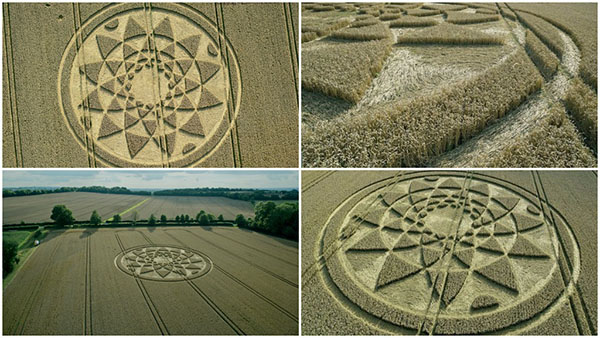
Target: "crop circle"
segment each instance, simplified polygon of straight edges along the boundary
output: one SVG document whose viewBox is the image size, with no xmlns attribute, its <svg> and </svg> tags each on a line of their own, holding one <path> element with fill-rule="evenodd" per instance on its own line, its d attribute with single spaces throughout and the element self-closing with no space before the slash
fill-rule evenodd
<svg viewBox="0 0 600 338">
<path fill-rule="evenodd" d="M 475 174 L 469 178 L 456 174 L 431 175 L 417 174 L 404 177 L 396 182 L 390 180 L 366 187 L 349 198 L 335 211 L 324 229 L 322 240 L 323 247 L 334 247 L 338 249 L 326 261 L 324 272 L 332 279 L 331 287 L 376 322 L 381 320 L 409 330 L 429 330 L 436 324 L 435 334 L 462 334 L 498 332 L 517 322 L 535 321 L 537 315 L 551 310 L 558 302 L 551 302 L 568 292 L 560 279 L 560 267 L 557 261 L 559 242 L 552 222 L 560 223 L 569 234 L 565 240 L 576 241 L 566 222 L 559 215 L 555 221 L 545 217 L 534 195 L 509 183 Z M 576 281 L 579 269 L 578 260 L 574 260 L 573 274 L 570 278 L 572 284 Z M 578 258 L 577 244 L 571 246 L 576 252 L 572 255 Z"/>
<path fill-rule="evenodd" d="M 115 263 L 118 268 L 124 272 L 132 276 L 144 279 L 158 281 L 177 281 L 188 280 L 200 277 L 209 272 L 212 267 L 212 261 L 205 255 L 193 249 L 170 246 L 145 245 L 132 248 L 118 255 L 115 259 Z"/>
<path fill-rule="evenodd" d="M 111 7 L 88 20 L 75 34 L 64 53 L 59 78 L 59 95 L 62 110 L 68 124 L 81 145 L 102 159 L 115 166 L 163 166 L 166 162 L 174 166 L 189 166 L 209 155 L 221 142 L 237 116 L 240 95 L 239 66 L 232 46 L 211 21 L 203 15 L 187 7 L 175 4 L 154 4 L 151 11 L 139 4 L 123 4 Z"/>
</svg>

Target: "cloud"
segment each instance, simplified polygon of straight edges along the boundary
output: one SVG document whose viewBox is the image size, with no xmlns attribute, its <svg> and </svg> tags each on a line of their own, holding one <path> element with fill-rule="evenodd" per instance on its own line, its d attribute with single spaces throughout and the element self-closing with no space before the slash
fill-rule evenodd
<svg viewBox="0 0 600 338">
<path fill-rule="evenodd" d="M 3 187 L 48 187 L 100 185 L 109 187 L 120 186 L 137 189 L 158 189 L 208 187 L 255 188 L 264 189 L 293 188 L 298 189 L 298 170 L 293 170 L 4 170 L 3 175 Z"/>
</svg>

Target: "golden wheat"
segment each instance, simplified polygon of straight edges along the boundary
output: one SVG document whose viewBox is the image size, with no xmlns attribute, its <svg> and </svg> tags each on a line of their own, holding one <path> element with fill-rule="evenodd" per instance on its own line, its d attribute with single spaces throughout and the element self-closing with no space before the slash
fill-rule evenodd
<svg viewBox="0 0 600 338">
<path fill-rule="evenodd" d="M 339 30 L 331 34 L 331 37 L 339 39 L 354 40 L 375 40 L 392 38 L 392 34 L 388 27 L 384 24 L 380 23 L 379 24 L 360 27 L 356 27 L 346 28 Z"/>
<path fill-rule="evenodd" d="M 547 79 L 551 78 L 557 70 L 560 63 L 558 59 L 538 37 L 529 30 L 526 30 L 526 42 L 525 49 L 544 77 Z"/>
<path fill-rule="evenodd" d="M 416 9 L 407 9 L 406 12 L 407 15 L 418 16 L 429 16 L 441 14 L 443 13 L 439 10 Z"/>
<path fill-rule="evenodd" d="M 397 40 L 398 44 L 430 44 L 471 45 L 483 45 L 504 44 L 504 37 L 493 35 L 485 33 L 465 27 L 444 23 L 413 32 L 409 32 L 399 36 Z"/>
<path fill-rule="evenodd" d="M 400 27 L 398 28 L 407 27 L 420 27 L 433 26 L 438 24 L 438 21 L 433 19 L 428 18 L 418 17 L 405 16 L 401 18 L 390 22 L 389 27 L 392 28 Z"/>
<path fill-rule="evenodd" d="M 447 22 L 457 24 L 473 24 L 486 22 L 497 21 L 500 19 L 499 15 L 494 14 L 492 15 L 488 14 L 466 13 L 458 12 L 460 13 L 454 12 L 448 12 Z"/>
<path fill-rule="evenodd" d="M 573 116 L 575 124 L 585 137 L 586 139 L 586 144 L 597 153 L 597 125 L 598 121 L 597 108 L 597 94 L 592 90 L 579 78 L 576 78 L 571 81 L 570 87 L 566 95 L 565 101 L 565 105 L 567 109 Z"/>
</svg>

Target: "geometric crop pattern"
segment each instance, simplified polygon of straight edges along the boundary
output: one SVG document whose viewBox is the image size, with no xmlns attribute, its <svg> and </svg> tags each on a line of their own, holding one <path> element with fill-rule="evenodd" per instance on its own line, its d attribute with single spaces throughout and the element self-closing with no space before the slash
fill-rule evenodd
<svg viewBox="0 0 600 338">
<path fill-rule="evenodd" d="M 78 50 L 71 69 L 70 87 L 72 106 L 79 123 L 90 132 L 96 147 L 101 147 L 112 155 L 124 160 L 145 165 L 161 165 L 163 158 L 176 159 L 183 158 L 205 143 L 226 116 L 229 82 L 217 43 L 199 24 L 177 13 L 157 10 L 150 15 L 141 8 L 120 13 L 110 18 L 92 30 Z"/>
<path fill-rule="evenodd" d="M 472 314 L 504 307 L 524 299 L 543 283 L 556 263 L 553 253 L 554 234 L 549 231 L 543 216 L 537 206 L 508 189 L 475 179 L 430 176 L 398 183 L 388 191 L 374 193 L 355 206 L 340 229 L 339 238 L 343 242 L 341 254 L 351 278 L 360 281 L 373 296 L 409 310 L 425 310 L 429 299 L 437 299 L 442 314 Z"/>
<path fill-rule="evenodd" d="M 118 256 L 115 261 L 118 267 L 127 274 L 144 279 L 159 281 L 177 281 L 186 280 L 202 276 L 210 270 L 211 265 L 210 261 L 206 257 L 188 249 L 174 247 L 158 246 L 146 246 L 131 249 Z"/>
</svg>

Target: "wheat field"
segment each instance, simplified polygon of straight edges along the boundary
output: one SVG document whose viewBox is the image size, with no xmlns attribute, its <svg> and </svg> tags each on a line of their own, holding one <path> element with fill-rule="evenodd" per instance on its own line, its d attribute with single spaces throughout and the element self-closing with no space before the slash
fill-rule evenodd
<svg viewBox="0 0 600 338">
<path fill-rule="evenodd" d="M 355 3 L 335 4 L 333 10 L 321 10 L 331 4 L 314 4 L 302 5 L 302 166 L 310 167 L 595 167 L 597 162 L 597 115 L 596 4 L 560 4 L 474 3 L 454 4 L 402 3 Z"/>
</svg>

